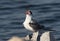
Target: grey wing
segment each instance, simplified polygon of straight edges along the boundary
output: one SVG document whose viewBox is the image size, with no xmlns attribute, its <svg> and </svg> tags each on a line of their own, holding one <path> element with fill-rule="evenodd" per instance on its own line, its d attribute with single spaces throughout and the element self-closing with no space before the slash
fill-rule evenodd
<svg viewBox="0 0 60 41">
<path fill-rule="evenodd" d="M 28 24 L 32 27 L 32 28 L 36 30 L 44 28 L 45 27 L 39 24 L 38 23 L 37 21 L 33 20 Z"/>
</svg>

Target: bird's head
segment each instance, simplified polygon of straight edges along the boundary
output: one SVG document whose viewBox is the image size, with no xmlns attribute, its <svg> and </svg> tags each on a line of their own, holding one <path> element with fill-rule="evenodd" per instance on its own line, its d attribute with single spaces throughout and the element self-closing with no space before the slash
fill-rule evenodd
<svg viewBox="0 0 60 41">
<path fill-rule="evenodd" d="M 26 13 L 26 15 L 32 15 L 32 12 L 29 10 L 27 10 Z"/>
</svg>

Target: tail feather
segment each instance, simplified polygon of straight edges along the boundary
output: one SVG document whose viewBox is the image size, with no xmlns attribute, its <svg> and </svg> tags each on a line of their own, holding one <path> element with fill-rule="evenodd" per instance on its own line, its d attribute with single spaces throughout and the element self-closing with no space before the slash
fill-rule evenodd
<svg viewBox="0 0 60 41">
<path fill-rule="evenodd" d="M 44 30 L 51 31 L 57 31 L 55 30 L 54 30 L 50 27 L 45 27 Z"/>
</svg>

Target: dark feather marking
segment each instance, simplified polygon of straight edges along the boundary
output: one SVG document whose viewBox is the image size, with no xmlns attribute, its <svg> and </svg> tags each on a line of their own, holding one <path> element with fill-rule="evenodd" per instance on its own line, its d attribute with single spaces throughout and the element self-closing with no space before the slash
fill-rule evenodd
<svg viewBox="0 0 60 41">
<path fill-rule="evenodd" d="M 41 29 L 45 29 L 43 28 L 45 27 L 39 24 L 38 23 L 37 21 L 33 20 L 31 20 L 33 21 L 28 24 L 35 30 Z"/>
</svg>

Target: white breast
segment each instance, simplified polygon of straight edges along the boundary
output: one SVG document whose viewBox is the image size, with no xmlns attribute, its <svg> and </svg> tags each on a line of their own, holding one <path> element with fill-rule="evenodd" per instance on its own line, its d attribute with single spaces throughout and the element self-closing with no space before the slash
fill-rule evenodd
<svg viewBox="0 0 60 41">
<path fill-rule="evenodd" d="M 26 29 L 32 31 L 33 31 L 33 28 L 29 26 L 29 24 L 24 22 L 23 24 Z"/>
<path fill-rule="evenodd" d="M 29 25 L 29 21 L 30 23 L 31 21 L 32 16 L 28 15 L 26 15 L 26 18 L 23 24 L 26 29 L 32 31 L 33 31 L 33 28 Z"/>
</svg>

